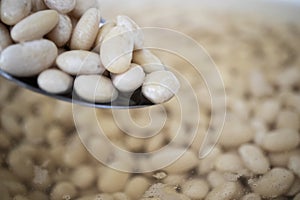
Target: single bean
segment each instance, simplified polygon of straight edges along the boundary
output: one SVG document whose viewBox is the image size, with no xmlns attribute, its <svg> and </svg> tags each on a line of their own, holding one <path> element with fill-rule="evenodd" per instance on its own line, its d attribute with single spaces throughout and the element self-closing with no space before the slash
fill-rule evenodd
<svg viewBox="0 0 300 200">
<path fill-rule="evenodd" d="M 300 141 L 300 137 L 297 131 L 292 129 L 279 129 L 266 134 L 263 140 L 262 145 L 263 149 L 264 149 L 271 152 L 276 152 L 287 151 L 292 149 L 298 146 Z"/>
<path fill-rule="evenodd" d="M 243 165 L 242 161 L 238 155 L 234 153 L 226 153 L 221 155 L 216 159 L 215 164 L 216 169 L 223 172 L 238 172 L 243 169 L 244 169 L 244 165 Z"/>
<path fill-rule="evenodd" d="M 288 167 L 288 168 L 294 172 L 299 178 L 300 176 L 300 156 L 298 155 L 293 155 L 289 158 Z"/>
<path fill-rule="evenodd" d="M 217 171 L 214 171 L 210 172 L 207 176 L 207 181 L 209 182 L 210 186 L 214 188 L 219 186 L 220 185 L 225 183 L 226 181 L 222 172 Z"/>
<path fill-rule="evenodd" d="M 93 51 L 97 53 L 101 53 L 100 52 L 101 45 L 104 39 L 109 32 L 116 26 L 116 22 L 112 20 L 105 22 L 105 24 L 104 24 L 99 28 L 97 36 L 95 42 L 94 46 Z"/>
<path fill-rule="evenodd" d="M 99 26 L 101 17 L 100 12 L 97 8 L 90 8 L 90 9 L 86 11 L 82 17 L 81 17 L 73 31 L 72 38 L 71 36 L 70 48 L 73 50 L 90 50 L 92 47 L 94 43 L 97 36 Z"/>
<path fill-rule="evenodd" d="M 74 185 L 81 189 L 85 189 L 91 186 L 95 180 L 96 176 L 95 170 L 91 166 L 85 165 L 81 165 L 83 166 L 78 166 L 74 171 L 71 176 L 71 179 Z"/>
<path fill-rule="evenodd" d="M 72 24 L 71 20 L 68 15 L 59 14 L 59 19 L 58 24 L 54 27 L 52 31 L 47 34 L 47 38 L 48 38 L 54 42 L 57 46 L 58 47 L 62 47 L 70 40 L 73 28 L 72 29 Z"/>
<path fill-rule="evenodd" d="M 270 164 L 267 158 L 264 154 L 260 148 L 254 145 L 246 144 L 245 144 L 241 146 L 238 151 L 246 167 L 253 172 L 257 174 L 262 174 L 266 173 L 269 169 L 270 168 Z"/>
<path fill-rule="evenodd" d="M 108 168 L 105 168 L 102 174 L 103 175 L 99 177 L 98 182 L 98 189 L 101 191 L 109 193 L 119 192 L 122 191 L 126 184 L 129 177 L 129 174 L 112 169 Z"/>
<path fill-rule="evenodd" d="M 117 90 L 114 87 L 110 79 L 107 78 L 103 76 L 95 75 L 81 75 L 76 78 L 74 84 L 74 88 L 76 92 L 79 96 L 80 97 L 88 101 L 99 103 L 104 102 L 111 102 L 115 100 L 117 98 L 118 94 Z"/>
<path fill-rule="evenodd" d="M 133 53 L 133 62 L 137 64 L 141 65 L 146 73 L 151 73 L 155 71 L 160 71 L 165 70 L 165 67 L 157 56 L 154 55 L 150 50 L 146 49 L 142 49 L 138 50 L 135 50 Z"/>
<path fill-rule="evenodd" d="M 7 47 L 12 44 L 12 40 L 11 38 L 8 30 L 4 24 L 0 23 L 0 53 Z"/>
<path fill-rule="evenodd" d="M 137 49 L 142 49 L 144 46 L 144 36 L 141 28 L 131 19 L 127 16 L 119 15 L 121 16 L 117 16 L 117 26 L 122 26 L 126 27 L 128 31 L 132 32 L 134 35 L 135 40 L 134 41 L 134 48 Z"/>
<path fill-rule="evenodd" d="M 57 94 L 61 94 L 69 92 L 71 90 L 73 83 L 73 78 L 69 75 L 65 73 L 62 71 L 55 69 L 48 69 L 39 74 L 38 79 L 38 84 L 40 88 L 48 92 L 49 93 Z"/>
<path fill-rule="evenodd" d="M 32 11 L 35 12 L 43 10 L 46 10 L 47 9 L 47 5 L 46 7 L 44 0 L 31 0 L 32 7 Z"/>
<path fill-rule="evenodd" d="M 51 31 L 57 24 L 59 20 L 59 16 L 57 12 L 53 10 L 43 10 L 30 15 L 27 17 L 23 19 L 14 26 L 11 31 L 11 36 L 14 41 L 21 42 L 39 39 L 42 39 L 42 37 Z"/>
<path fill-rule="evenodd" d="M 128 70 L 130 66 L 132 58 L 132 53 L 134 46 L 134 35 L 125 28 L 117 26 L 113 28 L 112 29 L 105 37 L 100 48 L 100 56 L 103 64 L 106 69 L 111 72 L 117 74 L 122 73 Z"/>
<path fill-rule="evenodd" d="M 217 200 L 215 199 L 222 200 L 238 199 L 240 199 L 236 197 L 239 196 L 242 191 L 241 192 L 241 187 L 238 183 L 234 182 L 227 182 L 215 188 L 211 191 L 209 192 L 205 199 L 208 200 Z"/>
<path fill-rule="evenodd" d="M 9 25 L 13 25 L 17 24 L 17 23 L 28 15 L 30 14 L 31 8 L 31 0 L 2 0 L 1 3 L 1 21 L 6 24 Z"/>
<path fill-rule="evenodd" d="M 204 199 L 208 193 L 209 191 L 209 187 L 208 183 L 204 180 L 200 179 L 192 179 L 194 180 L 189 180 L 185 182 L 182 186 L 182 193 L 189 197 L 189 198 L 194 199 Z"/>
<path fill-rule="evenodd" d="M 49 7 L 47 8 L 53 9 L 59 12 L 64 14 L 68 13 L 74 9 L 76 4 L 76 0 L 66 0 L 62 1 L 58 0 L 44 0 L 45 4 Z"/>
<path fill-rule="evenodd" d="M 96 6 L 97 5 L 97 1 L 95 0 L 76 0 L 76 4 L 74 9 L 72 10 L 71 15 L 76 18 L 80 18 L 87 10 Z"/>
<path fill-rule="evenodd" d="M 48 40 L 43 39 L 41 40 L 37 40 L 18 44 L 12 45 L 8 47 L 2 52 L 0 60 L 1 65 L 0 66 L 1 69 L 15 76 L 22 77 L 28 77 L 36 75 L 48 68 L 52 65 L 54 61 L 57 56 L 57 48 L 54 43 Z"/>
<path fill-rule="evenodd" d="M 131 64 L 130 68 L 125 72 L 121 74 L 111 74 L 112 81 L 114 85 L 119 91 L 124 92 L 132 92 L 139 88 L 143 84 L 145 76 L 145 74 L 142 67 L 138 65 L 134 64 Z"/>
<path fill-rule="evenodd" d="M 154 103 L 158 103 L 157 104 L 166 102 L 167 101 L 173 97 L 178 91 L 180 87 L 180 83 L 176 77 L 172 72 L 168 71 L 157 71 L 151 73 L 146 76 L 144 83 L 142 87 L 142 92 L 146 98 L 147 98 Z"/>
<path fill-rule="evenodd" d="M 133 199 L 137 199 L 141 198 L 145 191 L 149 188 L 150 184 L 150 181 L 145 178 L 146 177 L 141 176 L 137 176 L 132 178 L 131 178 L 126 185 L 125 190 L 124 190 L 126 195 L 127 194 L 129 197 Z"/>
<path fill-rule="evenodd" d="M 171 150 L 152 156 L 154 157 L 151 157 L 151 163 L 155 168 L 157 165 L 157 170 L 160 166 L 161 168 L 161 163 L 165 163 L 165 161 L 170 161 L 170 165 L 165 167 L 164 170 L 168 173 L 174 174 L 179 173 L 183 173 L 188 171 L 194 168 L 198 165 L 198 159 L 194 152 L 190 151 L 191 150 L 183 151 L 182 149 L 175 147 L 173 147 L 169 149 Z M 179 159 L 175 160 L 170 160 L 172 154 L 175 155 L 179 155 L 177 154 L 181 152 L 185 152 Z"/>
<path fill-rule="evenodd" d="M 68 182 L 58 182 L 52 189 L 50 194 L 51 200 L 56 200 L 67 199 L 73 199 L 77 194 L 76 188 L 72 183 Z"/>
<path fill-rule="evenodd" d="M 277 197 L 286 193 L 292 185 L 294 180 L 294 176 L 292 172 L 283 168 L 273 168 L 273 169 L 265 174 L 260 178 L 256 181 L 253 181 L 250 185 L 252 189 L 255 193 L 260 195 L 265 198 L 273 198 Z"/>
<path fill-rule="evenodd" d="M 261 197 L 257 194 L 253 193 L 249 193 L 249 194 L 244 195 L 241 200 L 261 200 Z"/>
<path fill-rule="evenodd" d="M 102 64 L 100 58 L 98 54 L 89 51 L 81 50 L 71 50 L 73 51 L 68 51 L 61 54 L 57 57 L 56 62 L 57 66 L 62 70 L 69 74 L 74 75 L 87 75 L 102 74 L 105 70 L 105 69 Z"/>
</svg>

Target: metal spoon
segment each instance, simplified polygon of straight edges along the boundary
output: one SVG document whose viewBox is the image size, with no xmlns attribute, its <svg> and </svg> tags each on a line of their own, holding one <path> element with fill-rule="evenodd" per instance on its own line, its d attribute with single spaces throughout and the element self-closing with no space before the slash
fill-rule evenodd
<svg viewBox="0 0 300 200">
<path fill-rule="evenodd" d="M 15 77 L 7 73 L 0 69 L 0 76 L 1 76 L 8 80 L 13 82 L 18 85 L 22 87 L 30 90 L 50 97 L 56 99 L 84 106 L 96 108 L 109 109 L 127 109 L 142 108 L 144 107 L 153 105 L 153 103 L 146 99 L 142 94 L 141 89 L 136 90 L 133 94 L 129 95 L 124 94 L 120 94 L 118 98 L 114 101 L 110 103 L 94 103 L 86 101 L 77 96 L 76 94 L 71 92 L 67 94 L 52 94 L 40 89 L 37 83 L 37 77 L 23 78 Z"/>
</svg>

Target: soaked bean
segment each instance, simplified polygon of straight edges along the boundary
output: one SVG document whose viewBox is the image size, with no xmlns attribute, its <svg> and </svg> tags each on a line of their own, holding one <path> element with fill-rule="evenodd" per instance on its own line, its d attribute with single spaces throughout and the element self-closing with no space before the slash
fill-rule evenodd
<svg viewBox="0 0 300 200">
<path fill-rule="evenodd" d="M 295 112 L 288 110 L 283 110 L 277 115 L 276 126 L 276 127 L 280 129 L 287 128 L 297 130 L 299 130 L 300 126 L 300 119 L 299 115 Z"/>
<path fill-rule="evenodd" d="M 13 25 L 17 24 L 17 23 L 28 15 L 30 14 L 31 8 L 31 0 L 2 0 L 1 3 L 1 21 L 8 25 Z"/>
<path fill-rule="evenodd" d="M 144 83 L 142 87 L 142 92 L 146 98 L 147 98 L 154 103 L 163 103 L 171 99 L 178 91 L 180 87 L 180 84 L 178 80 L 175 75 L 171 72 L 167 71 L 157 71 L 151 73 L 146 76 Z"/>
<path fill-rule="evenodd" d="M 108 168 L 105 168 L 103 172 L 101 177 L 99 177 L 98 182 L 98 189 L 101 191 L 109 193 L 119 192 L 122 191 L 126 184 L 129 177 L 129 174 L 112 169 Z"/>
<path fill-rule="evenodd" d="M 191 150 L 183 151 L 182 149 L 178 148 L 171 148 L 170 151 L 164 152 L 154 156 L 151 158 L 151 162 L 154 167 L 158 165 L 161 167 L 160 165 L 163 161 L 163 164 L 166 160 L 170 160 L 170 155 L 178 155 L 178 152 L 186 152 L 177 160 L 171 160 L 170 165 L 164 168 L 164 172 L 165 171 L 168 173 L 174 174 L 187 172 L 188 171 L 196 167 L 198 163 L 198 159 L 194 152 L 190 151 Z"/>
<path fill-rule="evenodd" d="M 261 200 L 261 197 L 257 194 L 253 193 L 249 193 L 251 194 L 248 194 L 244 196 L 243 196 L 241 200 Z"/>
<path fill-rule="evenodd" d="M 58 182 L 52 189 L 50 194 L 51 200 L 55 200 L 68 199 L 66 198 L 71 199 L 75 197 L 76 197 L 77 193 L 76 188 L 72 183 L 68 182 Z"/>
<path fill-rule="evenodd" d="M 62 1 L 58 0 L 44 0 L 44 1 L 48 8 L 55 10 L 56 10 L 61 13 L 66 14 L 64 13 L 68 13 L 74 9 L 76 4 L 76 0 L 66 0 Z"/>
<path fill-rule="evenodd" d="M 299 178 L 300 176 L 300 156 L 298 155 L 293 155 L 289 158 L 288 167 L 288 168 L 294 172 Z"/>
<path fill-rule="evenodd" d="M 23 127 L 23 131 L 25 135 L 27 140 L 31 143 L 36 144 L 42 143 L 45 139 L 45 124 L 40 118 L 36 117 L 27 117 L 24 122 Z"/>
<path fill-rule="evenodd" d="M 293 173 L 288 170 L 281 168 L 273 168 L 273 169 L 265 174 L 259 179 L 258 180 L 251 183 L 251 187 L 254 192 L 266 198 L 272 198 L 277 197 L 286 193 L 292 185 L 293 181 L 294 181 L 294 177 Z"/>
<path fill-rule="evenodd" d="M 287 151 L 292 149 L 298 146 L 300 141 L 300 137 L 297 131 L 290 129 L 278 129 L 267 134 L 264 138 L 262 144 L 263 149 L 268 150 L 266 151 L 274 152 Z"/>
<path fill-rule="evenodd" d="M 95 180 L 96 176 L 95 170 L 90 166 L 84 165 L 82 166 L 78 166 L 72 174 L 71 177 L 71 181 L 72 179 L 73 184 L 81 189 L 85 189 L 91 186 Z"/>
<path fill-rule="evenodd" d="M 73 32 L 70 43 L 70 48 L 73 50 L 90 50 L 92 47 L 94 43 L 97 36 L 99 26 L 101 17 L 100 12 L 97 8 L 90 8 L 90 9 L 86 11 L 82 17 L 81 17 L 73 31 Z"/>
<path fill-rule="evenodd" d="M 1 52 L 7 47 L 12 44 L 12 40 L 11 38 L 8 30 L 4 24 L 0 23 L 0 52 Z"/>
<path fill-rule="evenodd" d="M 79 138 L 74 136 L 74 137 L 71 138 L 65 149 L 63 153 L 63 160 L 66 166 L 73 167 L 75 168 L 76 167 L 82 163 L 87 159 L 87 153 L 85 148 L 82 144 Z"/>
<path fill-rule="evenodd" d="M 74 88 L 76 92 L 79 96 L 80 97 L 88 101 L 99 103 L 111 102 L 117 98 L 118 94 L 117 90 L 114 87 L 110 79 L 107 78 L 103 76 L 93 75 L 83 75 L 76 77 L 74 84 Z"/>
<path fill-rule="evenodd" d="M 121 74 L 111 74 L 112 81 L 114 85 L 119 91 L 124 92 L 132 92 L 139 88 L 143 83 L 145 78 L 145 74 L 142 67 L 138 65 L 134 64 L 131 64 L 130 68 L 125 72 Z"/>
<path fill-rule="evenodd" d="M 241 188 L 239 184 L 234 182 L 227 182 L 215 188 L 211 191 L 210 191 L 205 199 L 208 200 L 216 200 L 216 199 L 220 200 L 224 200 L 239 199 L 236 197 L 240 196 Z"/>
<path fill-rule="evenodd" d="M 134 46 L 134 35 L 125 28 L 124 27 L 116 26 L 105 36 L 101 46 L 100 49 L 100 54 L 101 60 L 105 68 L 109 71 L 116 74 L 122 73 L 128 70 L 130 66 L 132 58 L 132 54 Z"/>
<path fill-rule="evenodd" d="M 217 170 L 225 172 L 237 172 L 243 169 L 244 167 L 242 161 L 238 155 L 234 153 L 226 153 L 221 155 L 216 159 L 215 164 L 215 166 Z"/>
<path fill-rule="evenodd" d="M 45 10 L 43 11 L 39 11 L 25 18 L 19 22 L 12 28 L 11 32 L 11 36 L 14 41 L 21 42 L 40 39 L 45 35 L 51 31 L 57 24 L 59 20 L 59 16 L 57 12 L 53 10 Z"/>
<path fill-rule="evenodd" d="M 69 92 L 71 90 L 73 83 L 73 78 L 69 75 L 65 73 L 62 71 L 55 69 L 48 69 L 39 74 L 38 79 L 38 84 L 40 88 L 49 93 L 57 94 L 61 94 Z"/>
<path fill-rule="evenodd" d="M 186 182 L 182 185 L 182 193 L 189 197 L 189 198 L 194 199 L 203 199 L 207 195 L 209 191 L 209 187 L 208 183 L 204 180 L 200 179 L 194 179 Z"/>
<path fill-rule="evenodd" d="M 215 147 L 205 158 L 201 159 L 198 168 L 198 173 L 202 175 L 203 174 L 205 174 L 213 170 L 214 168 L 216 159 L 222 154 L 222 152 L 219 147 Z"/>
<path fill-rule="evenodd" d="M 57 57 L 56 62 L 57 66 L 62 70 L 69 74 L 74 75 L 85 75 L 102 74 L 105 70 L 100 60 L 100 58 L 98 54 L 92 52 L 81 50 L 71 50 L 73 51 L 68 51 L 61 54 Z"/>
<path fill-rule="evenodd" d="M 1 65 L 0 66 L 1 69 L 15 76 L 22 77 L 28 77 L 36 75 L 43 71 L 51 66 L 57 56 L 57 48 L 54 43 L 48 40 L 42 39 L 43 40 L 38 40 L 12 45 L 8 47 L 2 52 L 0 60 Z"/>
<path fill-rule="evenodd" d="M 152 72 L 165 70 L 165 67 L 157 56 L 154 55 L 150 50 L 146 49 L 142 49 L 140 50 L 135 50 L 133 53 L 133 62 L 137 64 L 141 65 L 146 73 L 152 73 Z"/>
<path fill-rule="evenodd" d="M 225 183 L 226 181 L 222 172 L 217 171 L 213 171 L 211 172 L 207 175 L 207 179 L 211 187 L 215 188 L 216 187 L 220 185 Z"/>
<path fill-rule="evenodd" d="M 264 154 L 260 148 L 254 145 L 246 144 L 245 144 L 241 146 L 238 151 L 246 167 L 252 171 L 253 172 L 258 174 L 262 174 L 266 173 L 269 169 L 270 168 L 270 164 L 267 158 Z"/>
<path fill-rule="evenodd" d="M 137 199 L 141 198 L 144 193 L 149 187 L 151 185 L 149 180 L 148 180 L 144 177 L 140 176 L 136 176 L 136 177 L 131 178 L 126 185 L 124 192 L 125 190 L 125 192 L 128 196 L 129 197 L 133 199 Z"/>
<path fill-rule="evenodd" d="M 47 38 L 48 38 L 52 41 L 58 46 L 56 47 L 62 47 L 70 40 L 72 32 L 73 29 L 71 20 L 68 15 L 59 14 L 59 20 L 57 25 L 47 34 Z"/>
</svg>

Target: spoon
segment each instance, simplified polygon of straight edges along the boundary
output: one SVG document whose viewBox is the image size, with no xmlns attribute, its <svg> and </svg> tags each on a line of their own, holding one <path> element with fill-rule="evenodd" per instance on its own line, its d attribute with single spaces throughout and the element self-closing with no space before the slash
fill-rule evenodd
<svg viewBox="0 0 300 200">
<path fill-rule="evenodd" d="M 48 97 L 72 103 L 83 106 L 96 108 L 109 109 L 129 109 L 142 108 L 148 106 L 155 105 L 147 99 L 142 95 L 141 88 L 135 91 L 133 94 L 129 95 L 123 94 L 121 93 L 118 98 L 114 101 L 109 103 L 95 103 L 86 101 L 77 96 L 76 94 L 71 92 L 67 94 L 52 94 L 40 89 L 37 83 L 37 77 L 22 78 L 16 77 L 15 77 L 7 73 L 0 69 L 0 76 L 1 76 L 8 80 L 13 82 L 19 86 L 30 90 L 37 93 L 48 96 Z"/>
</svg>

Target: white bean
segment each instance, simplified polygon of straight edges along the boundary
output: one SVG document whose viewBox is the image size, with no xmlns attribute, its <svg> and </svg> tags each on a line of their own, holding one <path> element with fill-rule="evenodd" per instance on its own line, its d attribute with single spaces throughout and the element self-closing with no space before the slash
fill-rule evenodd
<svg viewBox="0 0 300 200">
<path fill-rule="evenodd" d="M 276 126 L 276 127 L 280 129 L 286 128 L 295 129 L 293 130 L 298 130 L 300 127 L 300 118 L 297 112 L 292 111 L 288 110 L 283 110 L 277 115 Z"/>
<path fill-rule="evenodd" d="M 178 91 L 180 87 L 180 83 L 176 77 L 172 72 L 168 71 L 156 71 L 147 75 L 145 79 L 144 83 L 142 87 L 142 92 L 146 98 L 147 98 L 154 103 L 163 103 L 171 99 Z"/>
<path fill-rule="evenodd" d="M 263 149 L 268 150 L 266 151 L 274 152 L 287 151 L 292 149 L 298 146 L 300 141 L 300 137 L 297 131 L 292 129 L 279 129 L 267 134 L 264 136 L 262 144 Z"/>
<path fill-rule="evenodd" d="M 79 138 L 74 136 L 75 137 L 72 137 L 65 148 L 64 152 L 60 152 L 60 151 L 57 153 L 63 153 L 63 161 L 66 166 L 75 168 L 76 167 L 82 163 L 87 159 L 87 152 L 85 148 L 82 144 Z"/>
<path fill-rule="evenodd" d="M 71 90 L 73 82 L 73 78 L 69 75 L 59 70 L 55 69 L 50 69 L 43 71 L 38 77 L 38 84 L 40 88 L 48 92 L 49 93 L 57 94 L 61 94 L 69 92 Z"/>
<path fill-rule="evenodd" d="M 35 12 L 43 10 L 46 10 L 47 8 L 47 7 L 44 2 L 44 0 L 31 0 L 32 7 L 32 11 Z"/>
<path fill-rule="evenodd" d="M 225 123 L 225 125 L 219 140 L 220 144 L 225 147 L 231 147 L 231 148 L 240 146 L 240 145 L 251 141 L 254 137 L 254 132 L 250 126 L 247 123 L 237 119 L 238 120 L 231 120 Z"/>
<path fill-rule="evenodd" d="M 293 173 L 288 170 L 281 168 L 273 168 L 273 169 L 265 174 L 259 179 L 256 181 L 252 182 L 250 186 L 255 193 L 260 195 L 263 197 L 268 198 L 272 198 L 277 197 L 286 193 L 292 185 L 294 180 L 294 176 Z"/>
<path fill-rule="evenodd" d="M 286 195 L 289 196 L 294 196 L 298 193 L 300 192 L 300 180 L 298 177 L 294 182 L 292 186 L 290 188 Z"/>
<path fill-rule="evenodd" d="M 150 50 L 146 49 L 143 49 L 139 50 L 135 50 L 133 53 L 133 62 L 137 64 L 141 65 L 146 73 L 151 73 L 155 71 L 160 71 L 165 70 L 165 67 L 157 56 L 154 55 Z"/>
<path fill-rule="evenodd" d="M 80 97 L 88 101 L 99 103 L 103 103 L 110 102 L 116 99 L 118 95 L 117 91 L 114 87 L 110 79 L 107 78 L 103 76 L 95 75 L 81 75 L 76 78 L 74 84 L 74 88 L 76 92 L 79 96 Z"/>
<path fill-rule="evenodd" d="M 59 20 L 59 16 L 57 12 L 53 10 L 42 10 L 44 11 L 39 11 L 23 19 L 14 26 L 11 31 L 11 36 L 14 41 L 21 42 L 39 39 L 42 39 L 42 37 L 51 31 L 57 24 Z"/>
<path fill-rule="evenodd" d="M 12 40 L 10 36 L 9 32 L 5 25 L 4 26 L 1 22 L 0 24 L 0 53 L 8 46 L 12 44 Z"/>
<path fill-rule="evenodd" d="M 111 74 L 112 81 L 114 85 L 119 91 L 124 92 L 130 92 L 134 91 L 140 87 L 143 83 L 144 82 L 145 74 L 141 66 L 135 64 L 131 64 L 130 68 L 125 72 L 121 74 Z"/>
<path fill-rule="evenodd" d="M 73 50 L 90 50 L 94 43 L 97 36 L 99 26 L 101 17 L 100 12 L 97 8 L 90 8 L 90 9 L 86 11 L 82 17 L 81 17 L 73 31 L 72 38 L 71 36 L 70 48 Z"/>
<path fill-rule="evenodd" d="M 66 14 L 64 13 L 68 13 L 74 9 L 76 4 L 76 0 L 63 0 L 65 1 L 57 0 L 44 0 L 45 4 L 49 7 L 48 8 L 56 10 L 61 13 Z"/>
<path fill-rule="evenodd" d="M 38 74 L 52 65 L 54 61 L 57 56 L 57 48 L 54 43 L 48 40 L 43 39 L 41 40 L 32 41 L 19 44 L 12 45 L 8 47 L 3 51 L 1 55 L 0 62 L 1 63 L 0 68 L 14 76 L 25 77 L 33 76 Z"/>
<path fill-rule="evenodd" d="M 142 31 L 140 27 L 131 19 L 127 16 L 119 15 L 121 16 L 117 16 L 117 26 L 123 26 L 127 28 L 129 32 L 130 31 L 133 32 L 135 40 L 134 43 L 135 49 L 139 49 L 143 48 L 144 44 L 144 36 Z"/>
<path fill-rule="evenodd" d="M 183 151 L 183 149 L 173 147 L 168 151 L 166 151 L 162 153 L 155 155 L 151 158 L 151 162 L 153 166 L 158 168 L 161 167 L 161 163 L 164 162 L 169 159 L 170 161 L 170 165 L 165 167 L 164 170 L 168 173 L 174 174 L 175 173 L 183 173 L 188 171 L 194 168 L 198 165 L 198 159 L 194 152 L 190 151 L 191 150 Z M 171 160 L 170 159 L 171 155 L 179 155 L 177 154 L 181 152 L 185 152 L 184 153 L 179 159 L 175 160 Z"/>
<path fill-rule="evenodd" d="M 241 191 L 242 193 L 241 188 L 238 183 L 232 182 L 227 182 L 215 188 L 211 191 L 210 191 L 205 199 L 208 200 L 224 200 L 239 199 L 235 197 L 240 195 L 239 194 Z"/>
<path fill-rule="evenodd" d="M 234 153 L 226 153 L 221 155 L 216 159 L 215 164 L 215 166 L 217 170 L 225 172 L 238 172 L 244 168 L 242 161 L 238 155 Z"/>
<path fill-rule="evenodd" d="M 59 20 L 57 25 L 47 34 L 47 38 L 48 38 L 54 42 L 57 46 L 57 47 L 61 47 L 63 46 L 70 40 L 73 28 L 72 29 L 72 24 L 71 20 L 68 15 L 59 14 Z"/>
<path fill-rule="evenodd" d="M 38 144 L 42 143 L 45 139 L 45 135 L 44 132 L 45 128 L 45 124 L 44 121 L 37 117 L 29 116 L 24 121 L 23 127 L 23 131 L 28 141 L 33 144 Z"/>
<path fill-rule="evenodd" d="M 204 180 L 200 179 L 192 179 L 194 180 L 189 180 L 182 185 L 182 193 L 188 196 L 189 198 L 194 199 L 201 199 L 205 198 L 209 191 L 209 187 L 208 183 Z"/>
<path fill-rule="evenodd" d="M 122 73 L 128 70 L 130 66 L 132 58 L 132 53 L 134 46 L 134 35 L 125 28 L 124 27 L 116 26 L 105 36 L 101 46 L 100 49 L 100 54 L 101 60 L 105 68 L 109 71 L 117 74 Z"/>
<path fill-rule="evenodd" d="M 95 7 L 96 3 L 96 0 L 76 0 L 76 4 L 74 9 L 72 10 L 71 15 L 75 17 L 75 18 L 79 18 L 89 9 L 93 7 Z"/>
<path fill-rule="evenodd" d="M 103 192 L 111 193 L 118 192 L 122 191 L 126 184 L 129 177 L 129 174 L 112 169 L 108 168 L 105 168 L 101 176 L 99 177 L 98 182 L 98 189 Z"/>
<path fill-rule="evenodd" d="M 31 0 L 2 0 L 1 3 L 1 21 L 8 25 L 14 25 L 24 18 L 30 13 L 31 9 Z"/>
<path fill-rule="evenodd" d="M 214 169 L 215 162 L 217 158 L 221 155 L 222 152 L 219 147 L 215 147 L 206 157 L 200 160 L 198 169 L 198 173 L 202 175 L 208 173 Z"/>
<path fill-rule="evenodd" d="M 78 166 L 74 171 L 71 176 L 71 181 L 72 179 L 73 184 L 81 189 L 85 189 L 91 186 L 95 180 L 96 176 L 95 170 L 90 166 L 86 165 L 81 165 L 83 166 Z"/>
<path fill-rule="evenodd" d="M 100 27 L 96 38 L 94 46 L 93 51 L 97 53 L 101 53 L 100 52 L 101 45 L 105 37 L 116 25 L 115 21 L 106 21 L 108 22 L 104 22 L 106 23 Z"/>
<path fill-rule="evenodd" d="M 217 171 L 213 171 L 211 172 L 207 175 L 207 179 L 211 187 L 215 188 L 216 187 L 226 182 L 226 181 L 222 172 Z"/>
<path fill-rule="evenodd" d="M 243 196 L 241 200 L 261 200 L 261 197 L 257 194 L 253 193 L 249 193 L 251 194 L 248 194 L 244 196 Z"/>
<path fill-rule="evenodd" d="M 300 156 L 298 155 L 293 155 L 289 158 L 288 167 L 288 168 L 294 172 L 299 178 L 300 176 Z"/>
<path fill-rule="evenodd" d="M 241 146 L 238 151 L 246 167 L 252 171 L 253 172 L 258 174 L 262 174 L 266 173 L 269 169 L 270 168 L 270 164 L 267 158 L 264 154 L 260 148 L 254 145 L 246 144 L 245 144 Z"/>
<path fill-rule="evenodd" d="M 131 178 L 126 185 L 125 190 L 125 194 L 129 195 L 127 196 L 133 199 L 137 199 L 141 198 L 145 191 L 149 188 L 151 182 L 144 177 L 140 176 L 136 176 L 136 177 Z"/>
<path fill-rule="evenodd" d="M 67 199 L 73 199 L 77 194 L 76 188 L 72 183 L 66 182 L 58 182 L 52 189 L 50 194 L 51 200 L 56 200 Z"/>
<path fill-rule="evenodd" d="M 98 54 L 92 52 L 81 50 L 71 50 L 73 51 L 68 51 L 61 54 L 57 57 L 56 62 L 57 66 L 64 71 L 72 75 L 85 75 L 102 74 L 105 70 L 100 60 L 100 58 Z"/>
</svg>

